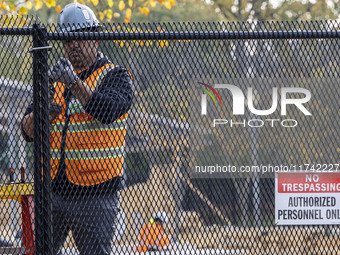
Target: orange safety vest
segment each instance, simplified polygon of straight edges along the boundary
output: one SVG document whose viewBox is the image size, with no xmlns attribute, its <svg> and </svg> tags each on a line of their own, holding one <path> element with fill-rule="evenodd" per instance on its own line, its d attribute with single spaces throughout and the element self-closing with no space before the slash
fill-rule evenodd
<svg viewBox="0 0 340 255">
<path fill-rule="evenodd" d="M 124 152 L 126 129 L 127 113 L 123 115 L 111 124 L 103 124 L 84 111 L 82 105 L 76 100 L 69 102 L 69 114 L 71 114 L 65 141 L 65 159 L 66 175 L 69 181 L 76 185 L 87 186 L 99 184 L 118 176 L 122 176 L 123 172 Z M 65 85 L 61 83 L 54 83 L 55 89 L 54 102 L 62 106 L 62 113 L 52 122 L 51 129 L 51 173 L 52 181 L 55 177 L 59 167 L 61 152 L 62 130 L 66 121 L 65 113 L 66 105 L 63 95 L 65 89 Z M 106 74 L 114 68 L 113 64 L 108 63 L 94 71 L 84 82 L 93 89 L 98 86 Z"/>
<path fill-rule="evenodd" d="M 138 238 L 141 242 L 137 249 L 138 252 L 146 252 L 146 251 L 162 249 L 170 243 L 170 240 L 168 236 L 164 232 L 163 226 L 159 224 L 153 223 L 149 223 L 145 225 L 144 225 L 141 230 L 139 234 Z"/>
</svg>

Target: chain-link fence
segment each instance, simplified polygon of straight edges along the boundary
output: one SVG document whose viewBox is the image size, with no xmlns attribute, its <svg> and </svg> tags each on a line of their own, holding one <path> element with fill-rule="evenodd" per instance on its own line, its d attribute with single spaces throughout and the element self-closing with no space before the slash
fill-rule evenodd
<svg viewBox="0 0 340 255">
<path fill-rule="evenodd" d="M 77 27 L 70 32 L 67 28 L 41 24 L 36 19 L 1 16 L 1 57 L 0 174 L 1 178 L 0 253 L 29 254 L 114 254 L 162 250 L 167 254 L 334 254 L 340 253 L 339 114 L 339 23 L 334 21 L 314 22 L 291 22 L 122 24 L 106 25 L 92 29 Z M 293 172 L 304 176 L 284 176 L 288 172 Z"/>
</svg>

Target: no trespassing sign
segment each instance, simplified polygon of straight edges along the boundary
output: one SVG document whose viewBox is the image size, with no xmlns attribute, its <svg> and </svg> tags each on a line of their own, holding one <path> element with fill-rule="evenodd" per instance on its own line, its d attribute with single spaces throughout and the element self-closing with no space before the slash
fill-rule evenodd
<svg viewBox="0 0 340 255">
<path fill-rule="evenodd" d="M 278 225 L 334 225 L 340 224 L 340 172 L 325 173 L 305 172 L 292 172 L 288 173 L 277 173 L 275 180 L 275 223 Z"/>
</svg>

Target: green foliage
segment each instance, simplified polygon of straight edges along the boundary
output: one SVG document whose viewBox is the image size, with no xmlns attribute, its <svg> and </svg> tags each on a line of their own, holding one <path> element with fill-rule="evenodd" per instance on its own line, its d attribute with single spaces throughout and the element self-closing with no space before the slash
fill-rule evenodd
<svg viewBox="0 0 340 255">
<path fill-rule="evenodd" d="M 238 20 L 242 21 L 251 20 L 296 20 L 335 19 L 340 18 L 339 7 L 336 8 L 336 4 L 338 4 L 338 0 L 331 2 L 324 0 L 317 0 L 315 4 L 309 1 L 293 0 L 285 0 L 279 5 L 274 7 L 270 0 L 239 0 L 235 1 L 227 0 L 217 0 L 213 2 L 215 7 L 216 7 L 226 20 Z"/>
<path fill-rule="evenodd" d="M 309 1 L 306 2 L 290 0 L 285 0 L 282 5 L 278 10 L 276 18 L 280 18 L 283 20 L 316 20 L 337 19 L 340 17 L 339 8 L 335 8 L 335 3 L 328 3 L 324 0 L 317 0 L 316 3 L 312 3 Z"/>
<path fill-rule="evenodd" d="M 140 151 L 142 152 L 131 153 L 127 153 L 125 160 L 125 171 L 127 179 L 126 180 L 126 185 L 128 186 L 141 182 L 145 182 L 149 176 L 150 168 L 150 160 L 148 154 L 144 151 Z"/>
<path fill-rule="evenodd" d="M 7 147 L 8 140 L 8 136 L 5 132 L 1 132 L 0 135 L 0 178 L 3 173 L 4 173 L 7 168 L 8 170 L 9 157 Z"/>
<path fill-rule="evenodd" d="M 19 38 L 14 36 L 2 36 L 0 43 L 1 48 L 0 49 L 0 57 L 3 61 L 0 61 L 0 67 L 3 71 L 1 75 L 4 78 L 8 78 L 14 80 L 22 81 L 26 83 L 29 83 L 31 79 L 32 59 L 28 52 L 28 48 L 32 47 L 31 40 L 29 37 L 23 36 Z"/>
<path fill-rule="evenodd" d="M 143 15 L 140 13 L 135 13 L 131 20 L 133 22 L 196 22 L 219 21 L 223 20 L 223 16 L 215 12 L 215 7 L 201 0 L 187 0 L 184 2 L 182 2 L 174 6 L 170 11 L 163 6 L 156 6 L 148 16 Z"/>
</svg>

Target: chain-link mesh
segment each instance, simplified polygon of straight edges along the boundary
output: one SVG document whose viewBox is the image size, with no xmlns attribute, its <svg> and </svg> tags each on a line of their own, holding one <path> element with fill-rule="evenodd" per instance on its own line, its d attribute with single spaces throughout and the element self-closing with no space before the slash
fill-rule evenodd
<svg viewBox="0 0 340 255">
<path fill-rule="evenodd" d="M 22 254 L 24 251 L 34 249 L 34 238 L 32 229 L 26 228 L 26 234 L 23 239 L 22 227 L 31 225 L 34 218 L 30 216 L 33 208 L 33 146 L 26 143 L 21 135 L 21 121 L 25 109 L 32 100 L 32 59 L 28 51 L 32 44 L 33 39 L 27 29 L 37 22 L 35 19 L 12 16 L 1 16 L 0 21 L 2 33 L 5 30 L 6 35 L 1 35 L 0 63 L 1 67 L 1 85 L 0 89 L 1 99 L 1 116 L 0 161 L 1 189 L 0 193 L 1 213 L 1 220 L 0 253 L 5 254 Z"/>
<path fill-rule="evenodd" d="M 292 194 L 291 198 L 304 197 L 326 201 L 324 207 L 305 203 L 287 205 L 286 211 L 298 215 L 282 223 L 276 207 L 285 204 L 275 186 L 275 175 L 289 171 L 329 174 L 339 183 L 339 41 L 338 22 L 256 22 L 250 23 L 108 24 L 90 29 L 80 26 L 70 32 L 53 25 L 44 26 L 31 19 L 1 17 L 1 145 L 1 220 L 0 253 L 57 254 L 114 254 L 163 250 L 165 254 L 234 254 L 338 254 L 340 245 L 340 210 L 339 185 L 334 184 L 328 191 Z M 297 214 L 309 210 L 311 215 L 303 219 Z"/>
</svg>

